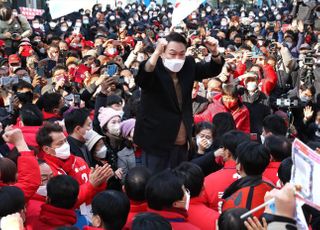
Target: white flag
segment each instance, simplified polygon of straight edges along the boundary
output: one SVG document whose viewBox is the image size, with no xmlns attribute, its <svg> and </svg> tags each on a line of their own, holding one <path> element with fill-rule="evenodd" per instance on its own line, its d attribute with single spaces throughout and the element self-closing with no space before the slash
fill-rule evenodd
<svg viewBox="0 0 320 230">
<path fill-rule="evenodd" d="M 177 0 L 175 4 L 175 7 L 172 14 L 172 26 L 174 27 L 177 25 L 184 19 L 193 12 L 193 11 L 197 9 L 201 3 L 205 1 L 206 0 Z"/>
</svg>

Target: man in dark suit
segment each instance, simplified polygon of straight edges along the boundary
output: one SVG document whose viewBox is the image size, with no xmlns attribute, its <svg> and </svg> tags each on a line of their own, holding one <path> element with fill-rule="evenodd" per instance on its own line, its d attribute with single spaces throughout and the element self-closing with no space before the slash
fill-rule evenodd
<svg viewBox="0 0 320 230">
<path fill-rule="evenodd" d="M 192 117 L 192 99 L 191 97 L 194 81 L 200 81 L 205 78 L 213 77 L 219 74 L 225 61 L 220 56 L 217 47 L 218 41 L 212 37 L 208 37 L 205 42 L 206 46 L 210 50 L 212 57 L 211 61 L 207 63 L 195 63 L 194 58 L 186 55 L 187 42 L 183 36 L 177 33 L 171 33 L 164 39 L 159 40 L 155 51 L 147 61 L 141 63 L 138 74 L 135 78 L 136 84 L 142 89 L 141 96 L 141 103 L 138 111 L 134 137 L 134 142 L 143 149 L 142 163 L 153 172 L 159 172 L 166 168 L 172 168 L 187 160 L 189 143 L 191 139 L 193 118 Z"/>
</svg>

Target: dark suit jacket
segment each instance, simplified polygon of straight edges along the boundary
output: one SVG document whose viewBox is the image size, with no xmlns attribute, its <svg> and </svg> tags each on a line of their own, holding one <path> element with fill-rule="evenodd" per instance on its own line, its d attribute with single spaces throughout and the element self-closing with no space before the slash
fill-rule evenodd
<svg viewBox="0 0 320 230">
<path fill-rule="evenodd" d="M 217 76 L 220 72 L 223 64 L 216 64 L 213 60 L 209 63 L 196 63 L 192 57 L 188 56 L 182 69 L 177 74 L 181 86 L 183 102 L 182 105 L 182 110 L 180 110 L 172 78 L 164 66 L 161 58 L 159 58 L 154 71 L 150 73 L 145 71 L 145 61 L 140 64 L 139 72 L 135 79 L 136 83 L 141 89 L 141 102 L 137 114 L 134 138 L 134 142 L 149 154 L 159 154 L 168 152 L 174 145 L 180 126 L 182 119 L 187 131 L 188 139 L 191 140 L 193 119 L 192 114 L 192 100 L 191 96 L 194 81 L 200 81 L 205 78 Z"/>
</svg>

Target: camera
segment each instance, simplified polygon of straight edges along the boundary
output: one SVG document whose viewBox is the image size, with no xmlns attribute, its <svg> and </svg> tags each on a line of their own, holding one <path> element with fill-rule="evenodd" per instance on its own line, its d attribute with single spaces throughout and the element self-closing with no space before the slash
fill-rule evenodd
<svg viewBox="0 0 320 230">
<path fill-rule="evenodd" d="M 19 38 L 20 36 L 20 34 L 18 33 L 12 33 L 11 36 L 12 39 L 15 40 Z"/>
<path fill-rule="evenodd" d="M 278 98 L 276 101 L 276 105 L 279 107 L 283 108 L 298 107 L 299 105 L 299 101 L 296 99 L 292 100 L 289 98 Z"/>
</svg>

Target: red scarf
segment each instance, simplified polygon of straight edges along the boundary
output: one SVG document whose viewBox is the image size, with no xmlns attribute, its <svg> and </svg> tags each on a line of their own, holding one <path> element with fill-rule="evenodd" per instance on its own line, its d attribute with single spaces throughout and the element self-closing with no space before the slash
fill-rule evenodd
<svg viewBox="0 0 320 230">
<path fill-rule="evenodd" d="M 64 161 L 54 156 L 48 154 L 44 154 L 44 159 L 50 166 L 54 166 L 55 168 L 59 170 L 59 169 L 63 169 L 63 170 L 67 175 L 71 174 L 73 164 L 75 160 L 75 156 L 71 154 L 69 158 Z"/>
<path fill-rule="evenodd" d="M 61 116 L 57 115 L 57 114 L 45 112 L 46 111 L 42 110 L 43 118 L 45 120 L 51 119 L 52 118 L 56 118 L 61 119 Z"/>
<path fill-rule="evenodd" d="M 75 211 L 72 209 L 66 209 L 55 207 L 51 205 L 47 204 L 43 204 L 41 207 L 40 218 L 41 222 L 42 222 L 48 225 L 55 226 L 60 226 L 71 225 L 75 224 L 77 219 Z"/>
</svg>

